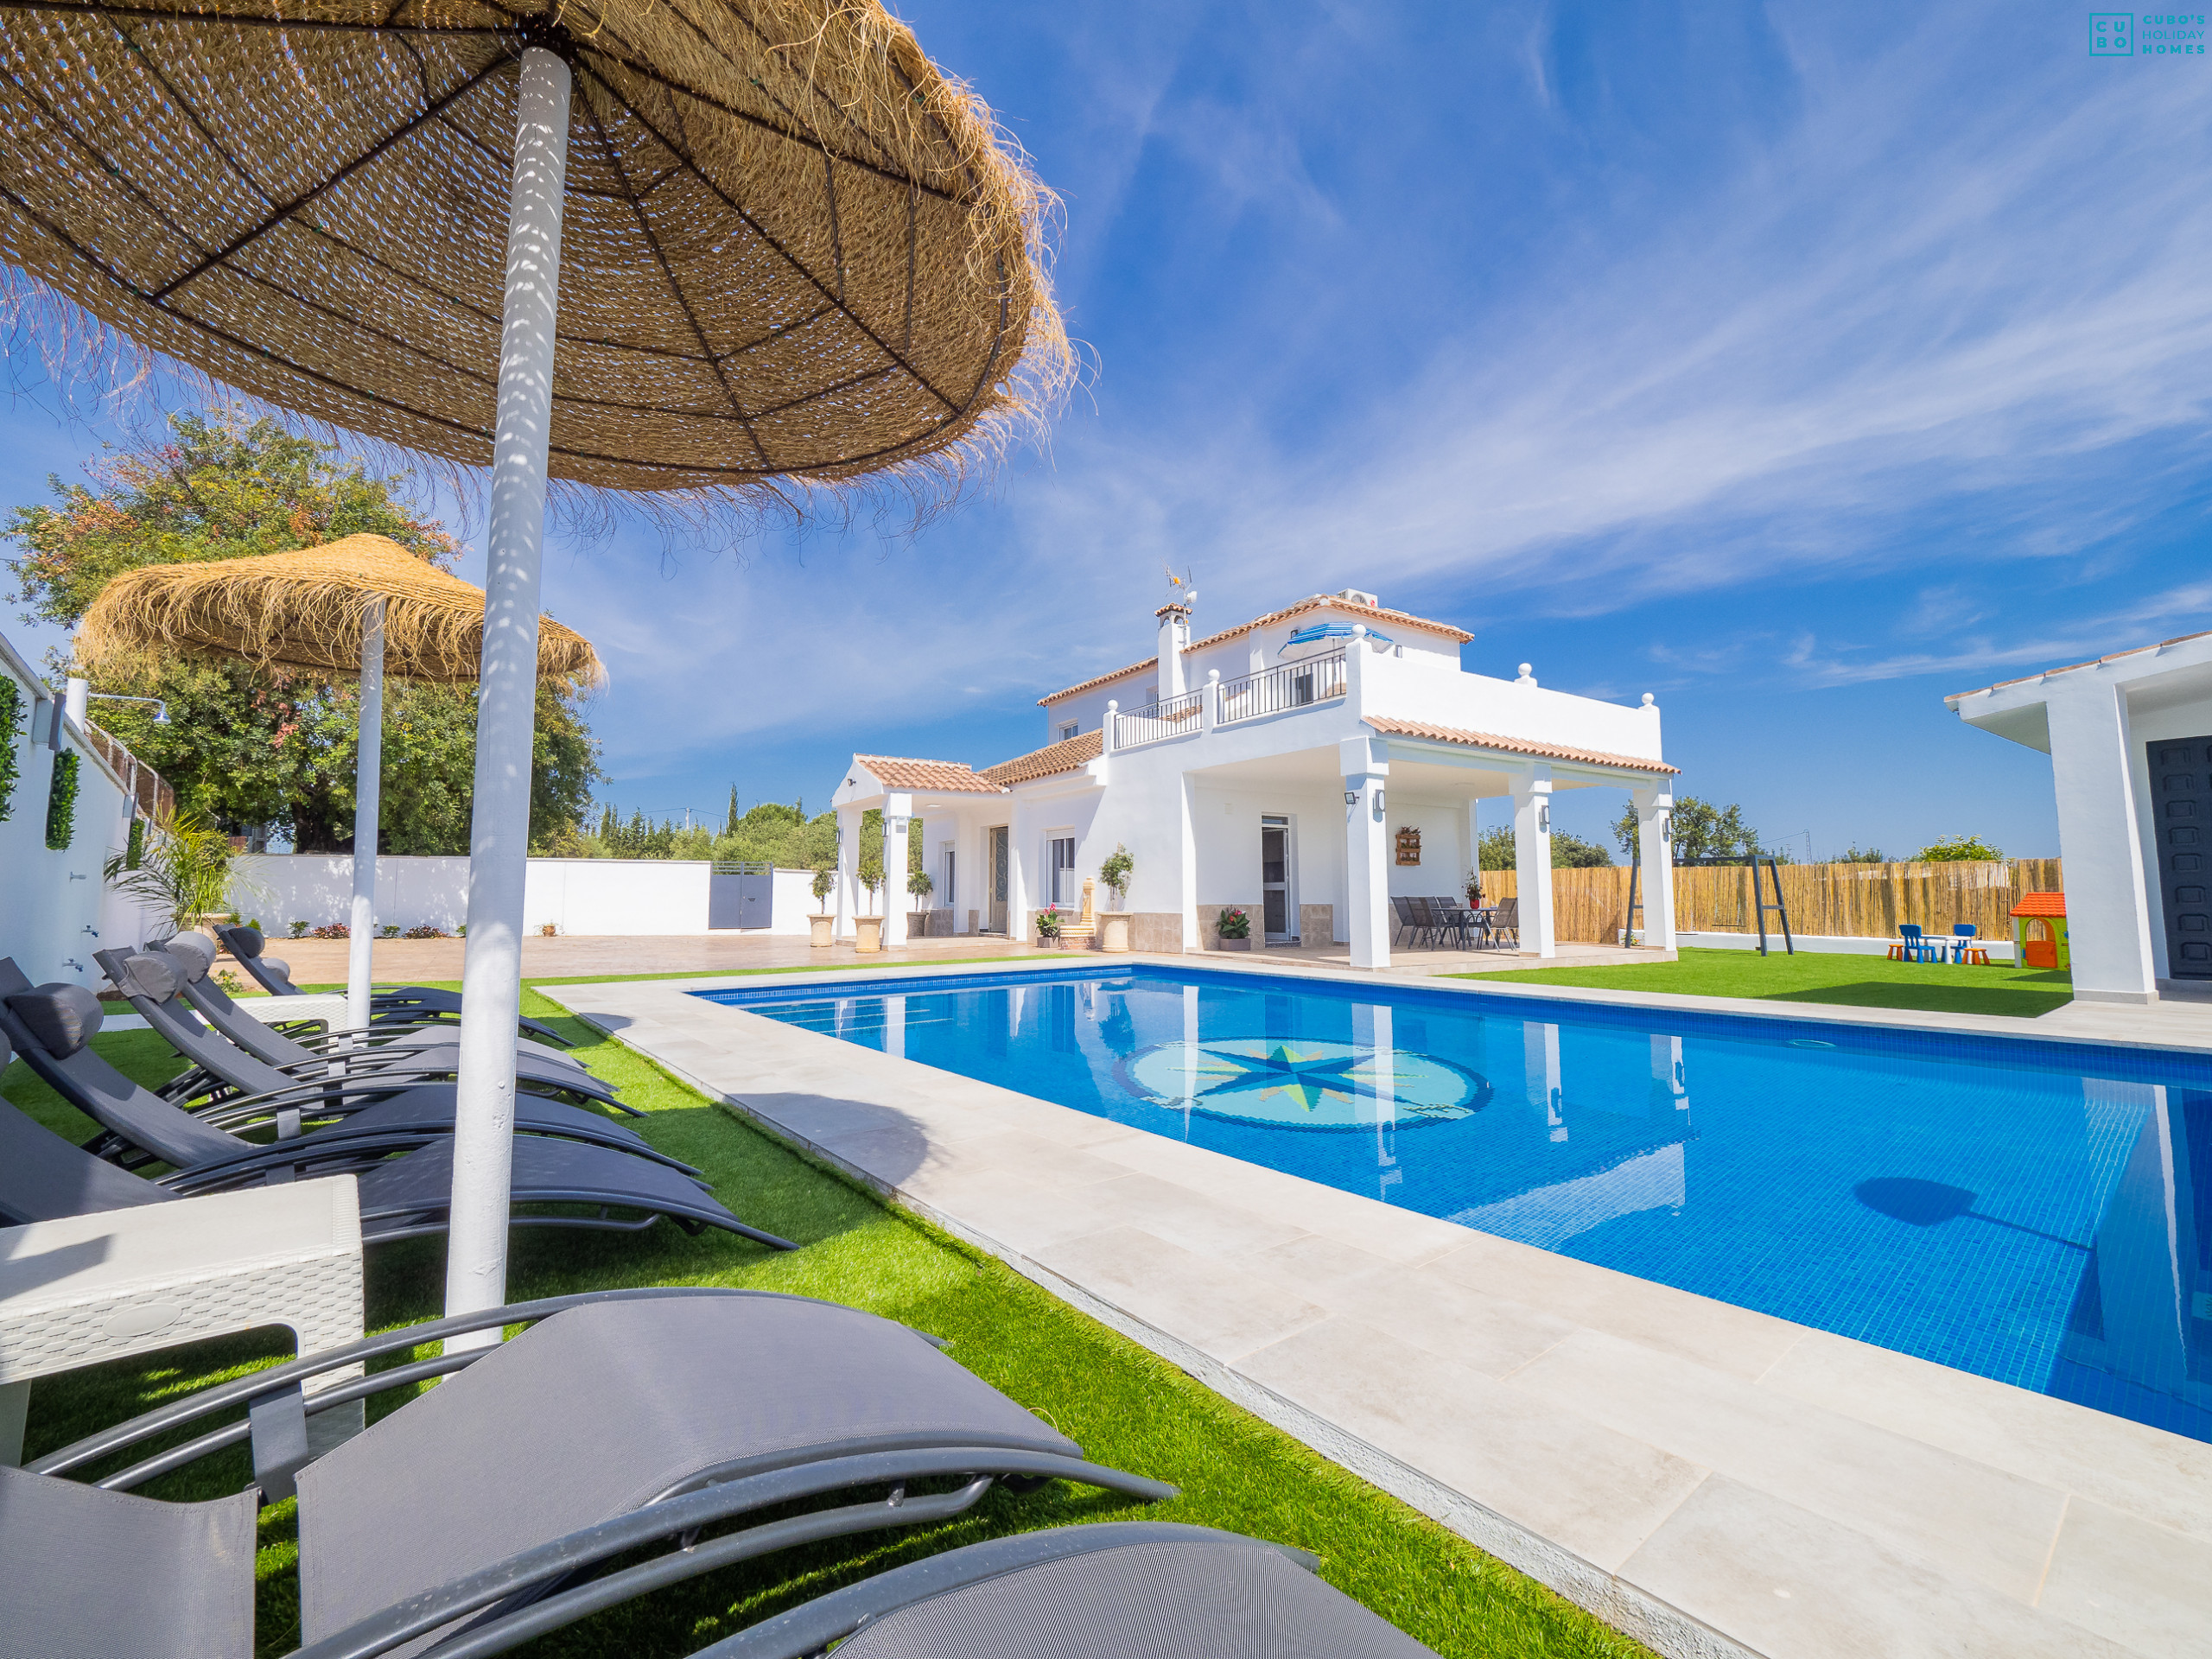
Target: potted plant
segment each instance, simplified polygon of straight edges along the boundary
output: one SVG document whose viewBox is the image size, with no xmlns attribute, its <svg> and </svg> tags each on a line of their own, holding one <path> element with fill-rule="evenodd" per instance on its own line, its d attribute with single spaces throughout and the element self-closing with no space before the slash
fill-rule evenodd
<svg viewBox="0 0 2212 1659">
<path fill-rule="evenodd" d="M 1036 912 L 1036 929 L 1039 944 L 1043 947 L 1058 944 L 1064 918 L 1056 904 Z"/>
<path fill-rule="evenodd" d="M 1118 843 L 1114 852 L 1101 864 L 1099 875 L 1112 894 L 1112 909 L 1100 917 L 1098 938 L 1101 953 L 1128 953 L 1131 948 L 1131 918 L 1122 908 L 1134 864 L 1125 844 Z"/>
<path fill-rule="evenodd" d="M 1225 950 L 1251 950 L 1249 915 L 1239 907 L 1229 906 L 1221 912 L 1217 919 L 1217 948 Z"/>
<path fill-rule="evenodd" d="M 827 900 L 835 890 L 836 878 L 833 868 L 824 865 L 815 868 L 810 891 L 817 901 L 817 913 L 809 918 L 811 946 L 824 949 L 833 944 L 835 918 L 827 912 Z"/>
<path fill-rule="evenodd" d="M 907 891 L 914 903 L 910 910 L 907 937 L 911 939 L 929 937 L 931 909 L 925 902 L 933 889 L 932 879 L 925 873 L 917 870 L 908 873 Z"/>
<path fill-rule="evenodd" d="M 874 913 L 877 894 L 885 881 L 885 873 L 880 854 L 868 854 L 861 859 L 857 873 L 860 884 L 867 895 L 868 912 L 855 918 L 855 950 L 861 952 L 880 952 L 882 949 L 882 917 Z"/>
</svg>

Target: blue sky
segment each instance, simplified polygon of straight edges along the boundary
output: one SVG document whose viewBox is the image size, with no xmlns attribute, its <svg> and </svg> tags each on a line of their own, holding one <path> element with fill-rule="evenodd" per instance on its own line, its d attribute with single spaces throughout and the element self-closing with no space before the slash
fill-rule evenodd
<svg viewBox="0 0 2212 1659">
<path fill-rule="evenodd" d="M 1043 453 L 1017 459 L 977 500 L 912 537 L 779 535 L 715 556 L 628 531 L 550 552 L 547 606 L 597 641 L 615 677 L 594 715 L 622 809 L 720 810 L 728 791 L 823 804 L 854 748 L 991 763 L 1039 741 L 1039 694 L 1147 654 L 1164 563 L 1196 571 L 1202 629 L 1348 584 L 1472 631 L 1468 666 L 1627 702 L 1654 691 L 1688 793 L 1743 804 L 1761 830 L 1827 855 L 1854 840 L 1902 855 L 1936 836 L 1974 831 L 2022 855 L 2057 852 L 2044 759 L 1958 725 L 1943 693 L 2212 626 L 2206 408 L 2212 389 L 2212 58 L 2090 58 L 2087 7 L 2048 4 L 1524 3 L 1484 6 L 906 1 L 923 46 L 989 99 L 1065 201 L 1058 292 L 1096 368 Z M 0 500 L 29 500 L 91 447 L 28 402 L 0 411 Z M 1563 804 L 1560 825 L 1592 834 L 1617 801 Z"/>
</svg>

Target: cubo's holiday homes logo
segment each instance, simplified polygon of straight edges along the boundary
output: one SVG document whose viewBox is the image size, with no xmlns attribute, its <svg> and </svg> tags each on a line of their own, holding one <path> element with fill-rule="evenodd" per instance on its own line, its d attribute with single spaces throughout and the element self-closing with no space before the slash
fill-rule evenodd
<svg viewBox="0 0 2212 1659">
<path fill-rule="evenodd" d="M 2090 54 L 2158 58 L 2206 55 L 2207 14 L 2186 13 L 2091 13 L 2090 17 Z"/>
</svg>

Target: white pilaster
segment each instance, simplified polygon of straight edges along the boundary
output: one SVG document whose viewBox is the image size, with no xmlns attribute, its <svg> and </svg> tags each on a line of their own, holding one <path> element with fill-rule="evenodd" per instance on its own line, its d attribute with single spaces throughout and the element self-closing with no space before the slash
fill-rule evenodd
<svg viewBox="0 0 2212 1659">
<path fill-rule="evenodd" d="M 855 918 L 857 914 L 857 875 L 861 810 L 839 807 L 836 818 L 838 830 L 836 877 L 835 891 L 836 918 L 832 934 L 840 940 L 856 938 Z"/>
<path fill-rule="evenodd" d="M 1181 949 L 1187 953 L 1203 950 L 1204 942 L 1198 916 L 1196 807 L 1196 782 L 1187 772 L 1182 777 L 1179 795 L 1177 881 L 1179 906 L 1181 918 Z"/>
<path fill-rule="evenodd" d="M 1632 790 L 1631 794 L 1638 822 L 1639 896 L 1645 945 L 1660 950 L 1674 950 L 1676 944 L 1672 874 L 1671 813 L 1673 804 L 1670 784 L 1661 782 Z"/>
<path fill-rule="evenodd" d="M 1389 768 L 1379 742 L 1356 737 L 1338 743 L 1345 797 L 1347 927 L 1351 965 L 1357 968 L 1381 969 L 1389 966 L 1393 915 L 1389 899 L 1385 785 Z"/>
<path fill-rule="evenodd" d="M 1480 798 L 1474 798 L 1466 801 L 1465 815 L 1465 872 L 1478 875 L 1480 869 L 1480 833 L 1479 817 Z"/>
<path fill-rule="evenodd" d="M 2133 746 L 2124 689 L 2101 680 L 2094 671 L 2080 671 L 2051 681 L 2047 709 L 2062 857 L 2064 866 L 2074 996 L 2077 1001 L 2142 1004 L 2158 1001 L 2149 907 L 2131 759 Z"/>
<path fill-rule="evenodd" d="M 887 948 L 906 944 L 907 930 L 908 832 L 912 819 L 912 801 L 910 794 L 890 794 L 884 808 L 884 917 L 883 940 Z"/>
<path fill-rule="evenodd" d="M 1009 812 L 1007 932 L 1008 942 L 1027 942 L 1034 937 L 1027 913 L 1029 903 L 1025 855 L 1031 827 L 1018 810 Z"/>
<path fill-rule="evenodd" d="M 1548 767 L 1539 766 L 1513 781 L 1519 926 L 1522 954 L 1549 958 L 1556 956 L 1550 842 L 1550 802 L 1552 783 Z"/>
</svg>

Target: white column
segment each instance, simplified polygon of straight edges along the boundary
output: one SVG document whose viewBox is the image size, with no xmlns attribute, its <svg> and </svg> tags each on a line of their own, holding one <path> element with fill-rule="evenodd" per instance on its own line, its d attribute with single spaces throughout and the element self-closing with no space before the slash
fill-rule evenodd
<svg viewBox="0 0 2212 1659">
<path fill-rule="evenodd" d="M 82 729 L 87 721 L 90 683 L 87 679 L 77 676 L 66 678 L 62 712 L 67 719 Z"/>
<path fill-rule="evenodd" d="M 498 1306 L 505 1298 L 519 977 L 537 683 L 540 575 L 555 350 L 561 228 L 571 80 L 569 67 L 550 50 L 527 46 L 521 55 L 502 339 L 488 515 L 486 613 L 480 677 L 467 922 L 445 1313 L 449 1316 Z M 494 1345 L 501 1334 L 496 1328 L 449 1343 L 448 1348 Z"/>
<path fill-rule="evenodd" d="M 1382 969 L 1389 967 L 1393 917 L 1389 898 L 1385 785 L 1389 767 L 1374 741 L 1355 737 L 1338 743 L 1345 796 L 1347 925 L 1351 963 L 1356 968 Z"/>
<path fill-rule="evenodd" d="M 909 795 L 892 795 L 887 798 L 883 818 L 885 836 L 883 858 L 885 869 L 883 943 L 887 949 L 906 942 L 907 920 L 908 831 L 911 823 L 912 802 Z"/>
<path fill-rule="evenodd" d="M 1029 829 L 1017 810 L 1008 811 L 1007 855 L 1007 938 L 1009 943 L 1027 941 L 1033 937 L 1026 913 L 1029 903 L 1025 852 Z"/>
<path fill-rule="evenodd" d="M 1205 944 L 1198 918 L 1196 780 L 1187 772 L 1180 779 L 1177 833 L 1178 858 L 1175 885 L 1180 921 L 1181 949 L 1185 954 L 1203 950 Z"/>
<path fill-rule="evenodd" d="M 856 938 L 859 843 L 862 817 L 861 809 L 840 808 L 836 810 L 838 830 L 836 878 L 835 891 L 836 919 L 832 936 L 839 940 Z"/>
<path fill-rule="evenodd" d="M 373 599 L 364 615 L 359 691 L 355 818 L 353 859 L 353 892 L 350 913 L 346 1025 L 358 1033 L 370 1026 L 379 812 L 384 676 L 385 600 Z"/>
<path fill-rule="evenodd" d="M 1480 874 L 1480 833 L 1479 818 L 1480 798 L 1471 798 L 1465 803 L 1465 865 L 1467 872 Z"/>
<path fill-rule="evenodd" d="M 2047 711 L 2068 913 L 2074 996 L 2076 1001 L 2143 1004 L 2158 1001 L 2147 890 L 2132 764 L 2133 746 L 2124 690 L 2101 679 L 2096 671 L 2084 669 L 2051 683 Z"/>
<path fill-rule="evenodd" d="M 1522 953 L 1550 958 L 1555 956 L 1550 832 L 1551 779 L 1547 767 L 1540 767 L 1513 780 L 1519 925 Z"/>
<path fill-rule="evenodd" d="M 1636 788 L 1630 791 L 1638 822 L 1639 896 L 1645 944 L 1656 950 L 1676 949 L 1672 873 L 1671 815 L 1673 803 L 1670 784 L 1662 782 Z"/>
</svg>

